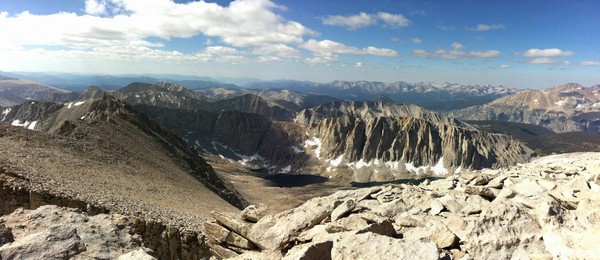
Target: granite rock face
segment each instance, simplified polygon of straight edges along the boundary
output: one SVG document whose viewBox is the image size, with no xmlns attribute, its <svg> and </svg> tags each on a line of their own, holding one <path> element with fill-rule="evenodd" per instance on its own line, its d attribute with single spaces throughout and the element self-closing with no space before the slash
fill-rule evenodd
<svg viewBox="0 0 600 260">
<path fill-rule="evenodd" d="M 237 219 L 235 226 L 217 217 L 212 230 L 220 229 L 244 237 L 253 248 L 247 247 L 243 249 L 230 242 L 209 239 L 209 247 L 219 249 L 218 258 L 255 259 L 362 259 L 366 258 L 387 259 L 417 258 L 422 259 L 478 259 L 482 258 L 505 259 L 550 259 L 554 258 L 589 259 L 597 257 L 600 225 L 600 153 L 579 153 L 544 157 L 503 170 L 486 169 L 481 171 L 467 172 L 416 186 L 404 184 L 336 192 L 330 196 L 315 198 L 295 208 L 272 215 L 264 216 L 254 223 L 232 215 L 225 219 Z M 219 234 L 207 229 L 208 236 Z"/>
<path fill-rule="evenodd" d="M 27 210 L 19 209 L 8 215 L 0 217 L 0 222 L 7 226 L 14 237 L 14 241 L 7 243 L 0 247 L 0 256 L 4 259 L 83 259 L 88 258 L 103 259 L 116 258 L 131 251 L 140 250 L 137 255 L 146 255 L 148 259 L 156 259 L 151 257 L 143 250 L 149 250 L 143 247 L 143 241 L 139 235 L 132 235 L 131 227 L 126 225 L 128 219 L 124 216 L 116 214 L 110 215 L 102 214 L 90 216 L 78 210 L 53 206 L 43 206 L 35 210 Z M 129 257 L 124 259 L 142 259 Z"/>
</svg>

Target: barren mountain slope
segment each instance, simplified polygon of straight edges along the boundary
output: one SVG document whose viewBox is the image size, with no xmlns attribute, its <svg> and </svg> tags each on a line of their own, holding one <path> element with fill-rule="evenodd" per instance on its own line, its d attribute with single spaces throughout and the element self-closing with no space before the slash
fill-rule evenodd
<svg viewBox="0 0 600 260">
<path fill-rule="evenodd" d="M 91 203 L 117 212 L 131 214 L 140 214 L 147 219 L 157 219 L 164 223 L 172 223 L 190 227 L 197 227 L 198 220 L 204 218 L 210 210 L 221 209 L 235 212 L 235 208 L 222 198 L 225 198 L 238 207 L 243 207 L 246 203 L 232 187 L 216 175 L 211 167 L 193 151 L 186 147 L 182 140 L 161 128 L 158 124 L 135 112 L 128 106 L 109 97 L 99 100 L 89 101 L 86 112 L 75 119 L 63 121 L 59 128 L 50 133 L 29 130 L 2 123 L 0 127 L 0 169 L 4 185 L 16 187 L 23 186 L 28 189 Z"/>
</svg>

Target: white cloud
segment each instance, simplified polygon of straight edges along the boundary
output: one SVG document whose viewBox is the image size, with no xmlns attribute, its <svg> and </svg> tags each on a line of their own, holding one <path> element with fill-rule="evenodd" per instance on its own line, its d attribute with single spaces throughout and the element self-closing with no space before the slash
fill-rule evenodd
<svg viewBox="0 0 600 260">
<path fill-rule="evenodd" d="M 321 19 L 324 25 L 338 26 L 345 27 L 351 30 L 355 29 L 369 26 L 375 24 L 376 22 L 375 18 L 372 15 L 362 12 L 357 15 L 344 16 L 338 15 L 332 15 Z"/>
<path fill-rule="evenodd" d="M 506 64 L 502 64 L 498 67 L 502 69 L 506 69 L 510 68 L 510 65 Z"/>
<path fill-rule="evenodd" d="M 365 65 L 361 62 L 357 62 L 354 64 L 354 68 L 355 67 L 359 68 L 364 66 Z"/>
<path fill-rule="evenodd" d="M 424 42 L 419 38 L 412 38 L 411 41 L 412 42 L 415 44 L 421 44 Z"/>
<path fill-rule="evenodd" d="M 321 19 L 322 23 L 326 25 L 345 27 L 349 30 L 353 30 L 377 24 L 377 23 L 394 28 L 405 27 L 409 25 L 410 21 L 404 16 L 400 14 L 393 14 L 385 12 L 379 12 L 374 14 L 370 14 L 363 12 L 358 13 L 360 14 L 344 16 L 340 15 L 332 15 L 322 18 Z"/>
<path fill-rule="evenodd" d="M 47 15 L 36 15 L 26 12 L 11 16 L 5 14 L 0 17 L 0 30 L 4 36 L 0 39 L 0 46 L 4 47 L 8 46 L 47 45 L 79 49 L 92 48 L 99 46 L 130 45 L 132 40 L 143 40 L 149 37 L 156 37 L 168 40 L 175 37 L 186 38 L 201 35 L 218 38 L 224 43 L 237 47 L 249 47 L 267 44 L 297 44 L 303 42 L 303 36 L 315 34 L 298 22 L 286 20 L 274 11 L 282 8 L 268 0 L 235 0 L 227 6 L 198 1 L 181 4 L 166 0 L 87 0 L 86 7 L 87 16 L 64 12 Z M 102 17 L 96 16 L 107 13 L 116 14 L 111 17 Z M 114 10 L 107 10 L 109 4 Z"/>
<path fill-rule="evenodd" d="M 220 55 L 227 55 L 238 54 L 239 52 L 238 50 L 230 47 L 220 46 L 210 46 L 205 49 L 205 53 L 215 54 Z"/>
<path fill-rule="evenodd" d="M 268 45 L 262 46 L 255 48 L 252 50 L 252 54 L 259 55 L 273 55 L 279 57 L 292 59 L 296 59 L 300 57 L 300 51 L 294 48 L 284 44 L 274 44 L 272 45 Z"/>
<path fill-rule="evenodd" d="M 469 52 L 469 55 L 473 57 L 480 58 L 492 58 L 497 57 L 501 55 L 501 52 L 496 50 L 488 50 L 486 51 L 473 51 Z"/>
<path fill-rule="evenodd" d="M 579 65 L 586 66 L 595 66 L 600 65 L 600 61 L 583 61 L 579 63 Z"/>
<path fill-rule="evenodd" d="M 483 31 L 496 30 L 505 29 L 505 26 L 502 24 L 479 24 L 475 27 L 468 27 L 465 29 L 472 31 Z"/>
<path fill-rule="evenodd" d="M 359 48 L 351 46 L 347 46 L 342 43 L 337 42 L 329 40 L 325 40 L 319 41 L 311 39 L 299 46 L 303 48 L 314 52 L 315 53 L 321 53 L 344 54 L 355 54 L 383 56 L 391 57 L 395 57 L 398 55 L 396 51 L 389 49 L 382 48 L 378 48 L 371 46 L 364 48 Z"/>
<path fill-rule="evenodd" d="M 409 26 L 410 22 L 407 18 L 400 14 L 392 14 L 384 12 L 378 12 L 377 15 L 378 19 L 386 25 L 395 28 L 404 27 Z"/>
<path fill-rule="evenodd" d="M 571 63 L 567 61 L 565 61 L 559 60 L 546 57 L 542 57 L 540 58 L 536 58 L 528 60 L 526 63 L 531 64 L 564 64 L 566 65 Z"/>
<path fill-rule="evenodd" d="M 106 6 L 107 4 L 105 0 L 86 0 L 85 3 L 85 11 L 87 14 L 94 15 L 103 15 L 107 14 Z"/>
<path fill-rule="evenodd" d="M 417 49 L 413 50 L 412 55 L 416 57 L 421 57 L 431 59 L 452 59 L 475 58 L 493 58 L 501 56 L 501 52 L 496 50 L 474 51 L 468 51 L 462 50 L 466 47 L 462 44 L 457 42 L 451 43 L 451 49 L 447 50 L 442 48 L 439 48 L 431 52 L 421 49 Z"/>
<path fill-rule="evenodd" d="M 451 44 L 452 49 L 455 50 L 459 50 L 464 48 L 464 45 L 461 44 L 457 42 L 455 42 Z"/>
<path fill-rule="evenodd" d="M 564 51 L 560 49 L 556 48 L 542 49 L 537 49 L 533 48 L 526 51 L 526 52 L 522 53 L 523 56 L 528 57 L 546 57 L 567 56 L 571 56 L 574 54 L 573 52 L 568 50 Z"/>
</svg>

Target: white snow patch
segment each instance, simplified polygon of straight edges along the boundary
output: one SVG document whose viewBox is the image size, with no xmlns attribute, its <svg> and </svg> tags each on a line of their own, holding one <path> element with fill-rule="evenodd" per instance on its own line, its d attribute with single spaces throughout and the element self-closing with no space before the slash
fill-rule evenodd
<svg viewBox="0 0 600 260">
<path fill-rule="evenodd" d="M 26 121 L 22 123 L 20 120 L 16 119 L 17 120 L 13 120 L 11 123 L 12 126 L 22 127 L 30 129 L 33 129 L 37 123 L 37 121 L 32 122 Z"/>
<path fill-rule="evenodd" d="M 289 173 L 291 170 L 291 165 L 289 165 L 281 169 L 279 173 Z"/>
<path fill-rule="evenodd" d="M 553 103 L 559 106 L 562 106 L 564 104 L 564 100 L 560 100 L 556 102 Z"/>
<path fill-rule="evenodd" d="M 343 159 L 343 154 L 341 155 L 335 159 L 331 160 L 329 160 L 330 165 L 336 167 L 340 165 Z"/>
<path fill-rule="evenodd" d="M 67 105 L 67 109 L 70 109 L 72 107 L 73 103 L 71 102 L 70 101 Z"/>
<path fill-rule="evenodd" d="M 317 159 L 321 159 L 320 154 L 321 156 L 321 148 L 322 144 L 320 139 L 316 137 L 312 137 L 314 138 L 305 141 L 305 148 L 311 146 L 316 146 L 315 150 L 314 151 L 317 158 Z"/>
<path fill-rule="evenodd" d="M 431 172 L 437 175 L 444 175 L 448 174 L 448 170 L 444 166 L 443 156 L 436 164 L 432 166 L 428 165 L 422 166 L 415 166 L 413 162 L 403 163 L 406 171 L 411 172 L 417 174 L 423 173 L 427 173 Z M 360 169 L 364 167 L 373 167 L 380 168 L 385 167 L 391 170 L 399 170 L 402 162 L 400 161 L 382 161 L 381 159 L 377 159 L 367 162 L 362 159 L 360 161 L 345 164 L 349 167 L 353 168 Z M 330 163 L 333 161 L 331 159 Z"/>
<path fill-rule="evenodd" d="M 444 159 L 442 156 L 437 163 L 437 164 L 433 166 L 432 170 L 435 174 L 440 175 L 444 175 L 448 174 L 448 168 L 447 170 L 444 166 Z"/>
<path fill-rule="evenodd" d="M 79 106 L 85 103 L 85 101 L 81 101 L 74 103 L 73 106 Z"/>
<path fill-rule="evenodd" d="M 32 121 L 34 122 L 31 122 L 27 128 L 31 130 L 34 130 L 37 123 L 37 121 Z"/>
<path fill-rule="evenodd" d="M 7 108 L 3 110 L 2 114 L 3 116 L 2 120 L 3 122 L 6 118 L 8 114 L 11 110 L 11 108 Z"/>
</svg>

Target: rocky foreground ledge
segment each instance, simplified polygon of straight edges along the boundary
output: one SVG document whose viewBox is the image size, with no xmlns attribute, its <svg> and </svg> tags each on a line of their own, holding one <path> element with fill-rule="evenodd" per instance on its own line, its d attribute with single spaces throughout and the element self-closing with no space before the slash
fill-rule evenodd
<svg viewBox="0 0 600 260">
<path fill-rule="evenodd" d="M 238 215 L 213 212 L 214 220 L 204 223 L 211 252 L 216 258 L 255 259 L 515 259 L 596 259 L 600 253 L 600 153 L 578 153 L 545 157 L 504 170 L 485 170 L 473 173 L 465 173 L 415 186 L 407 185 L 395 185 L 337 192 L 329 196 L 311 199 L 298 207 L 277 214 L 265 216 L 263 206 L 251 206 Z"/>
</svg>

